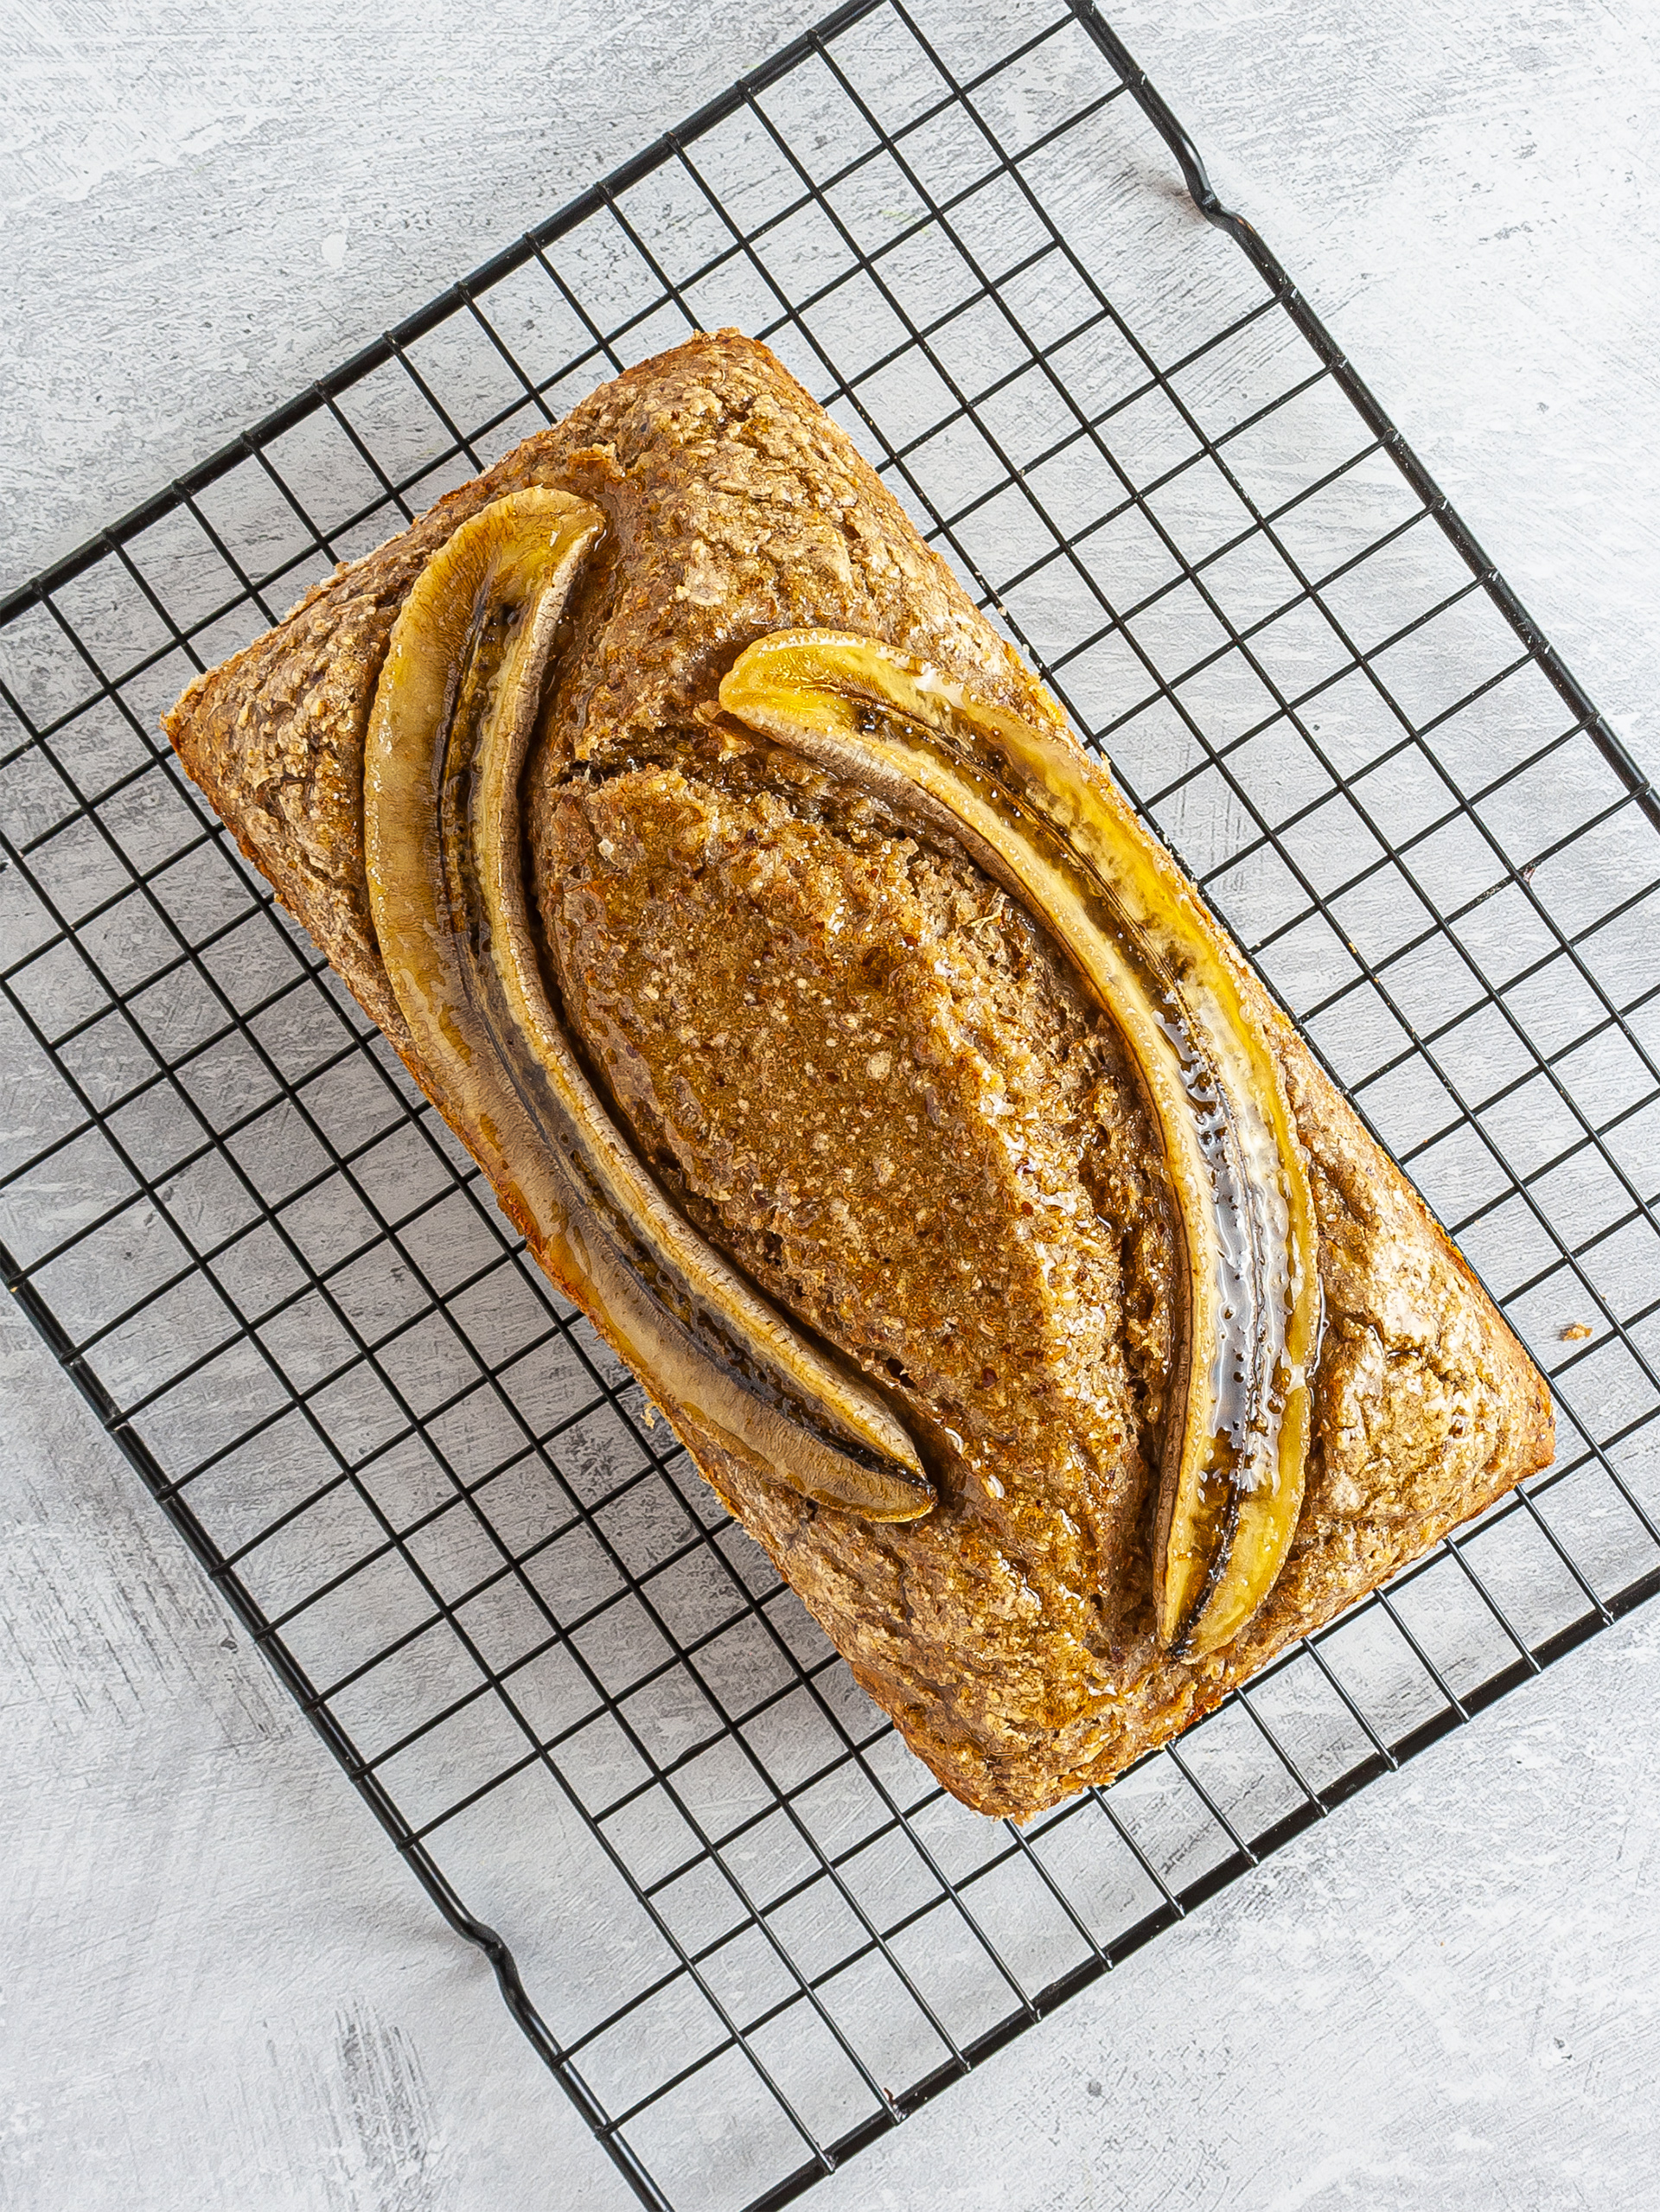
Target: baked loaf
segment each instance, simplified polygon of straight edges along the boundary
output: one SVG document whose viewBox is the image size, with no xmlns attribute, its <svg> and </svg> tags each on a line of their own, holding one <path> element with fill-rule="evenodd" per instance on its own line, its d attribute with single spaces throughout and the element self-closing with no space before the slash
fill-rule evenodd
<svg viewBox="0 0 1660 2212">
<path fill-rule="evenodd" d="M 1278 1062 L 1313 1195 L 1325 1316 L 1301 1520 L 1272 1594 L 1232 1641 L 1203 1657 L 1172 1657 L 1154 1624 L 1154 1490 L 1179 1328 L 1174 1202 L 1146 1099 L 1118 1036 L 1042 927 L 949 838 L 918 834 L 871 794 L 723 716 L 716 695 L 738 653 L 760 637 L 809 626 L 876 639 L 1050 728 L 1057 711 L 839 430 L 762 346 L 725 332 L 698 338 L 617 378 L 366 558 L 338 569 L 271 632 L 191 685 L 165 723 L 184 766 L 443 1112 L 453 1108 L 407 1026 L 378 945 L 365 858 L 364 757 L 372 707 L 394 622 L 427 561 L 485 506 L 531 485 L 571 492 L 603 512 L 605 529 L 571 602 L 521 790 L 542 956 L 594 1079 L 673 1205 L 752 1282 L 877 1386 L 916 1440 L 938 1499 L 923 1518 L 885 1523 L 809 1499 L 725 1446 L 691 1406 L 647 1383 L 708 1482 L 805 1600 L 865 1688 L 950 1791 L 986 1814 L 1027 1816 L 1120 1770 L 1552 1457 L 1546 1386 L 1417 1195 L 1369 1137 L 1230 944 L 1225 953 Z"/>
</svg>

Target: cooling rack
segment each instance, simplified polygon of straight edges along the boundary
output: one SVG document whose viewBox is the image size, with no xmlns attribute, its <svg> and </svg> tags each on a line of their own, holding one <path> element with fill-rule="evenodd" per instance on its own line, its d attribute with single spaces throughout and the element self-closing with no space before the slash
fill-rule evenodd
<svg viewBox="0 0 1660 2212">
<path fill-rule="evenodd" d="M 509 2007 L 642 2201 L 667 2212 L 782 2205 L 1304 1826 L 1660 1588 L 1655 1157 L 1660 1150 L 1660 808 L 1636 768 L 1255 232 L 1220 207 L 1181 128 L 1088 0 L 1015 16 L 994 51 L 947 5 L 856 0 L 558 215 L 0 607 L 0 1225 L 6 1281 L 453 1928 L 488 1952 Z M 536 1273 L 465 1157 L 170 761 L 156 719 L 191 674 L 245 643 L 336 560 L 360 553 L 613 372 L 703 326 L 762 335 L 844 424 L 978 598 L 1032 658 L 1224 915 L 1346 1093 L 1440 1212 L 1556 1385 L 1561 1448 L 1552 1468 L 1122 1779 L 1017 1831 L 961 1809 L 909 1755 L 756 1547 L 726 1520 L 607 1350 Z"/>
</svg>

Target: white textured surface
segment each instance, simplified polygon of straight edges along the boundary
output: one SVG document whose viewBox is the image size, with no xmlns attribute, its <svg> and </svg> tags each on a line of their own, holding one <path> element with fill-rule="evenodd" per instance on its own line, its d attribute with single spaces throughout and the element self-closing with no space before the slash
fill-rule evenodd
<svg viewBox="0 0 1660 2212">
<path fill-rule="evenodd" d="M 623 2204 L 624 2190 L 506 2018 L 484 1966 L 451 1940 L 19 1317 L 0 1313 L 6 1473 L 0 1635 L 8 1919 L 0 2057 L 0 2204 L 40 2212 L 123 2206 L 408 2212 Z M 1660 1616 L 1639 1614 L 1238 1884 L 834 2179 L 814 2201 L 832 2207 L 1641 2206 L 1660 2201 L 1651 2087 L 1660 2056 Z M 310 0 L 253 26 L 232 7 L 25 3 L 0 26 L 7 315 L 0 331 L 0 583 L 15 581 L 284 396 L 811 20 L 815 6 L 491 7 L 488 39 L 469 44 L 454 12 L 403 0 L 348 10 Z M 1223 193 L 1250 211 L 1593 691 L 1649 762 L 1660 758 L 1656 696 L 1660 461 L 1652 426 L 1660 333 L 1660 30 L 1640 0 L 1508 0 L 1478 16 L 1447 0 L 1380 0 L 1367 11 L 1284 0 L 1138 0 L 1115 20 L 1205 149 Z"/>
</svg>

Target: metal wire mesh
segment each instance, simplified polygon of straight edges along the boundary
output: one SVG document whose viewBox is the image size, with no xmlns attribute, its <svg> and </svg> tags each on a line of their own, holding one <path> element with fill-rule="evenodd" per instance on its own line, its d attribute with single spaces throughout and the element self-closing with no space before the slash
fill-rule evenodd
<svg viewBox="0 0 1660 2212">
<path fill-rule="evenodd" d="M 1222 234 L 1169 189 L 1172 146 L 1203 201 L 1203 172 L 1121 47 L 1082 3 L 979 53 L 949 9 L 859 0 L 542 229 L 0 609 L 3 1253 L 9 1281 L 452 1922 L 489 1949 L 509 2004 L 645 2202 L 680 2208 L 780 2204 L 1287 1837 L 1660 1585 L 1660 1330 L 1652 1176 L 1660 1126 L 1660 854 L 1652 796 L 1255 236 Z M 640 1390 L 532 1268 L 466 1159 L 171 762 L 156 718 L 193 672 L 241 646 L 335 561 L 361 552 L 607 375 L 698 328 L 731 322 L 766 337 L 864 447 L 926 533 L 1042 669 L 1228 919 L 1351 1098 L 1440 1211 L 1556 1383 L 1562 1444 L 1556 1466 L 1127 1777 L 1018 1832 L 957 1807 L 861 1696 L 805 1611 L 643 1415 Z"/>
</svg>

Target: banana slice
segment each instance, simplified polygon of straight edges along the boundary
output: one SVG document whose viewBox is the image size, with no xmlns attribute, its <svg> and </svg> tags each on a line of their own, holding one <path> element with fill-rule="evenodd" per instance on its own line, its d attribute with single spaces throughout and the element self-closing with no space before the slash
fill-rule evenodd
<svg viewBox="0 0 1660 2212">
<path fill-rule="evenodd" d="M 365 756 L 366 846 L 372 914 L 394 992 L 450 1121 L 485 1169 L 547 1274 L 584 1308 L 666 1410 L 687 1409 L 736 1451 L 811 1498 L 877 1520 L 908 1520 L 929 1511 L 935 1498 L 910 1439 L 880 1398 L 826 1351 L 809 1342 L 674 1210 L 612 1121 L 564 1032 L 541 972 L 525 893 L 519 785 L 546 673 L 571 594 L 604 526 L 599 509 L 555 490 L 527 489 L 493 503 L 462 526 L 421 573 L 394 627 L 372 711 Z"/>
<path fill-rule="evenodd" d="M 1161 1138 L 1180 1229 L 1184 1315 L 1171 1393 L 1156 1538 L 1155 1585 L 1159 1635 L 1175 1652 L 1202 1655 L 1229 1641 L 1262 1604 L 1283 1565 L 1301 1510 L 1321 1313 L 1313 1200 L 1276 1061 L 1184 877 L 1118 794 L 1106 772 L 1066 742 L 980 698 L 929 666 L 868 639 L 819 630 L 767 636 L 744 652 L 719 688 L 725 711 L 954 839 L 1049 929 L 1120 1029 L 1138 1066 Z"/>
</svg>

